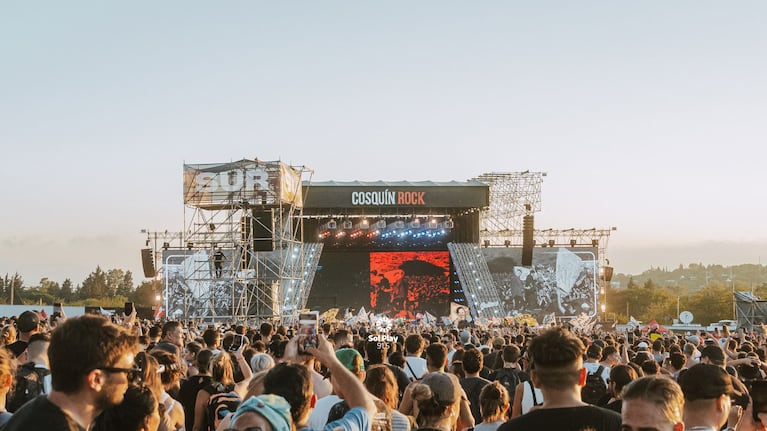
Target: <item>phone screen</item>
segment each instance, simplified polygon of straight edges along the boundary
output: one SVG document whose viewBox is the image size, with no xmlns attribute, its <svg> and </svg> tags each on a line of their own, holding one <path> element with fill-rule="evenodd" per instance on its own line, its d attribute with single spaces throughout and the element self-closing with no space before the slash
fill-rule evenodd
<svg viewBox="0 0 767 431">
<path fill-rule="evenodd" d="M 244 340 L 244 336 L 239 334 L 235 334 L 231 345 L 229 349 L 231 351 L 237 351 L 242 345 Z"/>
<path fill-rule="evenodd" d="M 62 308 L 62 304 L 60 303 L 54 303 L 53 306 L 53 313 L 57 313 L 61 314 Z"/>
<path fill-rule="evenodd" d="M 307 347 L 317 347 L 318 345 L 317 335 L 318 321 L 319 321 L 318 312 L 313 312 L 309 313 L 301 313 L 299 316 L 299 338 L 298 342 L 301 353 L 305 352 Z"/>
</svg>

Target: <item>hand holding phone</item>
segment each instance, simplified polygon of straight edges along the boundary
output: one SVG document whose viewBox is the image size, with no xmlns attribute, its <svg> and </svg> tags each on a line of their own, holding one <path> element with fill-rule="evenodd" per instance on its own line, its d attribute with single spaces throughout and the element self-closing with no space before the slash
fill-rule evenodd
<svg viewBox="0 0 767 431">
<path fill-rule="evenodd" d="M 236 334 L 235 333 L 232 343 L 229 348 L 229 352 L 230 351 L 234 352 L 239 350 L 246 344 L 245 337 L 244 335 Z"/>
<path fill-rule="evenodd" d="M 317 311 L 307 313 L 301 313 L 299 316 L 299 320 L 298 347 L 299 353 L 303 354 L 307 353 L 306 349 L 310 347 L 316 348 L 318 345 L 318 336 L 319 316 Z"/>
<path fill-rule="evenodd" d="M 126 302 L 124 308 L 124 312 L 125 316 L 128 316 L 132 314 L 134 310 L 134 303 L 132 302 Z"/>
</svg>

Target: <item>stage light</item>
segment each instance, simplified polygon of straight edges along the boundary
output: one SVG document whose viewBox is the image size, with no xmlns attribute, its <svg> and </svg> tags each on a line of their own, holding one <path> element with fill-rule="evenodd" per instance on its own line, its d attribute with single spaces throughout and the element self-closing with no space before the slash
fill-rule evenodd
<svg viewBox="0 0 767 431">
<path fill-rule="evenodd" d="M 342 222 L 342 228 L 345 229 L 349 230 L 352 229 L 353 225 L 353 224 L 350 219 L 349 221 L 348 219 Z"/>
<path fill-rule="evenodd" d="M 387 225 L 385 220 L 383 219 L 378 219 L 380 220 L 376 221 L 375 226 L 377 229 L 385 229 Z"/>
<path fill-rule="evenodd" d="M 427 228 L 430 229 L 437 229 L 439 225 L 436 219 L 430 219 L 427 223 Z"/>
<path fill-rule="evenodd" d="M 549 240 L 548 243 L 549 247 L 554 247 L 555 245 L 555 240 L 551 239 L 553 240 Z"/>
<path fill-rule="evenodd" d="M 444 221 L 443 225 L 445 229 L 453 229 L 454 227 L 454 223 L 452 219 L 448 219 Z"/>
<path fill-rule="evenodd" d="M 578 242 L 574 239 L 571 239 L 570 241 L 570 245 L 571 247 L 575 247 L 577 243 Z"/>
<path fill-rule="evenodd" d="M 504 244 L 505 247 L 509 247 L 511 245 L 511 241 L 510 240 L 506 240 L 505 239 Z"/>
<path fill-rule="evenodd" d="M 331 220 L 327 222 L 327 229 L 336 229 L 337 227 L 337 222 L 333 219 L 331 219 Z"/>
<path fill-rule="evenodd" d="M 414 218 L 410 223 L 410 227 L 416 229 L 420 227 L 420 221 L 418 218 Z"/>
<path fill-rule="evenodd" d="M 370 225 L 369 221 L 366 219 L 362 219 L 359 224 L 359 229 L 369 229 Z"/>
</svg>

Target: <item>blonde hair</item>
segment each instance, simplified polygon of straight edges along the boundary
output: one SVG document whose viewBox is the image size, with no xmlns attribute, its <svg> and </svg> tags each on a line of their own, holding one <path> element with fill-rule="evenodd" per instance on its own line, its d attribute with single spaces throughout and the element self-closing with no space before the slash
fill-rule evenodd
<svg viewBox="0 0 767 431">
<path fill-rule="evenodd" d="M 5 325 L 0 333 L 0 343 L 5 346 L 6 346 L 15 342 L 17 337 L 16 330 L 13 325 Z"/>
<path fill-rule="evenodd" d="M 234 384 L 233 369 L 233 365 L 229 353 L 225 351 L 222 351 L 213 357 L 210 364 L 211 377 L 213 382 L 215 382 L 214 387 L 217 383 L 225 387 L 230 386 Z"/>
</svg>

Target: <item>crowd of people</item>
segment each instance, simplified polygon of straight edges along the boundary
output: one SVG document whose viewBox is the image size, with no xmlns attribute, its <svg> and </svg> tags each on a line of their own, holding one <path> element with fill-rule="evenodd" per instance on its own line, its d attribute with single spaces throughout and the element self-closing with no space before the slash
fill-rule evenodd
<svg viewBox="0 0 767 431">
<path fill-rule="evenodd" d="M 2 321 L 0 359 L 0 430 L 189 431 L 299 431 L 303 430 L 386 431 L 502 431 L 552 429 L 586 431 L 681 430 L 763 430 L 767 419 L 767 344 L 761 331 L 731 333 L 726 329 L 688 334 L 630 331 L 596 331 L 588 334 L 559 325 L 531 329 L 525 325 L 494 328 L 468 327 L 456 328 L 406 324 L 380 335 L 368 324 L 324 323 L 317 335 L 301 333 L 293 326 L 264 321 L 257 325 L 164 321 L 139 321 L 134 314 L 115 319 L 97 315 L 44 317 L 32 310 Z"/>
</svg>

